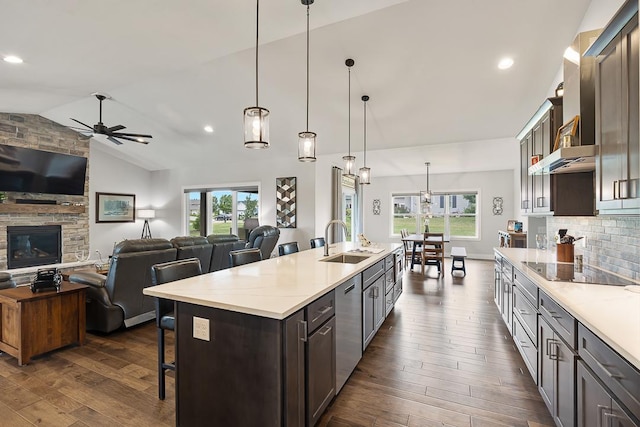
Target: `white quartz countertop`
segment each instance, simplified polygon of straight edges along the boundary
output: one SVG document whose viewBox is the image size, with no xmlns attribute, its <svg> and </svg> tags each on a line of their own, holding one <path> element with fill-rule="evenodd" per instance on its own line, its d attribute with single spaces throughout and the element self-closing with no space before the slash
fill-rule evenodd
<svg viewBox="0 0 640 427">
<path fill-rule="evenodd" d="M 555 252 L 548 250 L 505 248 L 494 248 L 497 252 L 501 254 L 517 268 L 524 273 L 551 297 L 559 303 L 580 322 L 598 336 L 634 366 L 640 370 L 640 293 L 630 291 L 627 287 L 621 286 L 602 285 L 549 281 L 540 276 L 522 262 L 556 262 Z M 640 290 L 633 285 L 629 287 L 636 291 Z"/>
<path fill-rule="evenodd" d="M 382 248 L 380 253 L 372 253 L 363 261 L 356 264 L 321 262 L 323 258 L 324 248 L 311 249 L 246 265 L 205 274 L 190 278 L 144 289 L 144 294 L 157 297 L 276 319 L 283 319 L 330 291 L 346 280 L 386 257 L 402 244 L 374 244 L 371 248 L 373 252 Z M 330 247 L 330 256 L 355 249 L 366 249 L 352 243 L 339 243 Z"/>
</svg>

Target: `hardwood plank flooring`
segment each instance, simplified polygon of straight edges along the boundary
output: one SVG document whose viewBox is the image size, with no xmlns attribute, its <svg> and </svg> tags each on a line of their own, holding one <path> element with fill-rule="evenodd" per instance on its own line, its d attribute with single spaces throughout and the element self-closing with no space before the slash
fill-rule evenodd
<svg viewBox="0 0 640 427">
<path fill-rule="evenodd" d="M 356 370 L 318 424 L 330 427 L 363 426 L 397 426 L 416 427 L 455 426 L 478 427 L 516 426 L 537 427 L 552 426 L 553 422 L 493 303 L 493 262 L 466 260 L 467 275 L 463 280 L 446 273 L 444 279 L 426 278 L 417 271 L 404 274 L 404 293 L 368 348 Z M 5 354 L 0 355 L 0 425 L 13 427 L 44 426 L 175 426 L 174 382 L 171 373 L 167 379 L 167 397 L 165 401 L 157 400 L 156 344 L 155 322 L 150 322 L 141 326 L 107 335 L 87 334 L 87 342 L 83 347 L 71 346 L 33 359 L 29 365 L 18 367 L 16 359 Z M 172 350 L 173 334 L 167 334 L 167 349 Z"/>
<path fill-rule="evenodd" d="M 319 425 L 327 427 L 362 426 L 403 426 L 416 427 L 455 426 L 478 427 L 513 426 L 533 427 L 554 426 L 553 421 L 511 338 L 493 301 L 493 261 L 466 260 L 467 274 L 465 278 L 453 278 L 447 271 L 443 278 L 437 279 L 433 268 L 423 277 L 415 267 L 415 272 L 406 271 L 403 280 L 404 292 L 367 349 L 355 371 L 320 420 Z"/>
</svg>

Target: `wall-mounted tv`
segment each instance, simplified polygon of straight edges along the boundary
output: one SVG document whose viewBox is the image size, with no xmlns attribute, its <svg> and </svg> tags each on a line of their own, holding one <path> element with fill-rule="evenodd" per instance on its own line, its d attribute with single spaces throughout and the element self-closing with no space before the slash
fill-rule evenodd
<svg viewBox="0 0 640 427">
<path fill-rule="evenodd" d="M 83 157 L 0 144 L 0 191 L 73 195 L 83 195 L 86 174 L 87 158 Z"/>
</svg>

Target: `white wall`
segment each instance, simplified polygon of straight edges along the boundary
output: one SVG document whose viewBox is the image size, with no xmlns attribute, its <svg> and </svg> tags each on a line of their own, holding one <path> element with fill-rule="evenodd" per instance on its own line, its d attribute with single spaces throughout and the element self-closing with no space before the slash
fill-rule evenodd
<svg viewBox="0 0 640 427">
<path fill-rule="evenodd" d="M 105 261 L 112 252 L 114 243 L 126 239 L 140 238 L 144 221 L 138 219 L 133 223 L 95 223 L 95 192 L 136 194 L 136 214 L 138 209 L 152 207 L 150 198 L 151 184 L 151 172 L 129 163 L 104 152 L 96 145 L 100 143 L 92 140 L 90 145 L 89 166 L 89 223 L 90 249 L 94 260 L 96 256 L 95 251 L 99 250 Z M 154 223 L 150 228 L 155 238 Z"/>
</svg>

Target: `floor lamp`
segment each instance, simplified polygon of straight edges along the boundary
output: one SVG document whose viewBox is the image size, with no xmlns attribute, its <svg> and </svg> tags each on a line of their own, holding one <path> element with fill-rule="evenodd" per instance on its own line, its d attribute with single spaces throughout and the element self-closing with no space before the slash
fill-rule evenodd
<svg viewBox="0 0 640 427">
<path fill-rule="evenodd" d="M 144 219 L 144 224 L 141 237 L 143 239 L 148 239 L 152 238 L 151 231 L 150 233 L 149 219 L 155 218 L 155 210 L 151 209 L 142 209 L 138 211 L 138 217 Z"/>
</svg>

